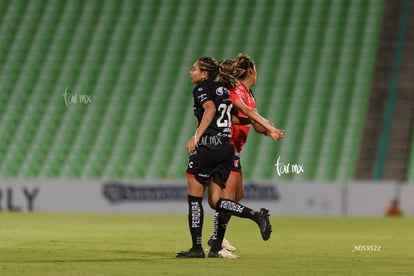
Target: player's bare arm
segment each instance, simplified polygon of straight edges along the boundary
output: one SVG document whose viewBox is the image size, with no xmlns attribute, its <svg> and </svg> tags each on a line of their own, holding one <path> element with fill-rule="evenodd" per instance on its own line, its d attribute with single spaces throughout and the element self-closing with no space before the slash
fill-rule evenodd
<svg viewBox="0 0 414 276">
<path fill-rule="evenodd" d="M 232 114 L 232 124 L 237 125 L 248 125 L 252 123 L 252 121 L 248 118 L 237 116 L 236 114 Z"/>
<path fill-rule="evenodd" d="M 238 99 L 237 100 L 233 102 L 233 106 L 238 110 L 240 111 L 247 116 L 250 120 L 255 122 L 264 128 L 267 132 L 267 134 L 275 140 L 279 140 L 285 137 L 283 135 L 283 130 L 277 129 L 266 119 L 261 116 L 255 111 L 244 104 L 242 100 Z"/>
<path fill-rule="evenodd" d="M 254 128 L 257 133 L 263 134 L 267 134 L 267 130 L 260 125 L 260 124 L 253 120 L 249 118 L 243 117 L 238 116 L 237 111 L 238 110 L 234 109 L 232 111 L 232 124 L 235 125 L 247 125 L 251 124 Z M 271 121 L 267 119 L 265 119 L 267 122 L 273 126 L 274 126 L 274 123 Z M 257 111 L 256 112 L 259 114 Z"/>
<path fill-rule="evenodd" d="M 198 126 L 194 135 L 188 142 L 187 145 L 187 151 L 190 153 L 194 152 L 196 148 L 198 142 L 203 133 L 204 133 L 212 121 L 216 112 L 216 108 L 214 102 L 212 101 L 207 101 L 203 103 L 203 105 L 204 111 L 202 119 Z"/>
</svg>

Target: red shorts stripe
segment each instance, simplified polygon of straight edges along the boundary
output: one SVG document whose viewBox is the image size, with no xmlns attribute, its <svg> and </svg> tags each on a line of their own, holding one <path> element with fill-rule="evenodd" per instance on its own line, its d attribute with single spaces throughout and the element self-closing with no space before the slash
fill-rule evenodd
<svg viewBox="0 0 414 276">
<path fill-rule="evenodd" d="M 230 175 L 241 175 L 241 172 L 237 171 L 232 171 L 231 170 Z"/>
<path fill-rule="evenodd" d="M 194 174 L 186 173 L 186 177 L 191 178 L 195 178 L 195 175 Z"/>
</svg>

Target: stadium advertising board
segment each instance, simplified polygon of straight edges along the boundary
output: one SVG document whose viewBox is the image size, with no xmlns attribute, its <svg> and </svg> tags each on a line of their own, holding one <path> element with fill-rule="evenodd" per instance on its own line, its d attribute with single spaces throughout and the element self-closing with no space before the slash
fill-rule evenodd
<svg viewBox="0 0 414 276">
<path fill-rule="evenodd" d="M 69 180 L 8 180 L 0 179 L 0 210 L 14 212 L 103 212 L 152 213 L 186 213 L 187 207 L 186 197 L 187 193 L 185 182 L 159 181 L 130 182 L 109 180 L 105 181 Z M 414 216 L 414 202 L 409 199 L 414 198 L 414 185 L 400 185 L 394 182 L 376 183 L 330 183 L 282 182 L 278 183 L 270 182 L 252 182 L 246 181 L 244 201 L 248 202 L 249 206 L 256 209 L 263 207 L 269 208 L 273 215 L 326 216 L 382 216 L 386 207 L 392 199 L 396 197 L 400 198 L 401 206 L 407 216 Z M 212 214 L 212 211 L 205 200 L 206 212 Z"/>
</svg>

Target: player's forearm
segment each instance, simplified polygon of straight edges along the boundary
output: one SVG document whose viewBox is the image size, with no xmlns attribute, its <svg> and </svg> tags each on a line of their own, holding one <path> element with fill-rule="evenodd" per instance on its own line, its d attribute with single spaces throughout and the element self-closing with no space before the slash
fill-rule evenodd
<svg viewBox="0 0 414 276">
<path fill-rule="evenodd" d="M 268 131 L 270 132 L 274 127 L 268 121 L 255 111 L 250 108 L 246 107 L 244 111 L 242 111 L 251 121 L 255 121 L 254 122 L 259 124 Z"/>
<path fill-rule="evenodd" d="M 199 140 L 206 130 L 211 123 L 214 117 L 215 113 L 215 109 L 212 109 L 210 108 L 205 110 L 201 121 L 199 124 L 199 125 L 194 136 L 197 141 Z"/>
<path fill-rule="evenodd" d="M 239 99 L 237 99 L 237 100 L 233 102 L 233 104 L 237 110 L 241 111 L 244 114 L 252 121 L 253 121 L 259 124 L 269 132 L 271 132 L 274 128 L 272 124 L 271 124 L 259 114 L 255 111 L 244 104 L 244 102 Z"/>
<path fill-rule="evenodd" d="M 252 121 L 248 118 L 240 117 L 236 115 L 232 115 L 232 124 L 237 125 L 248 125 L 252 123 Z"/>
</svg>

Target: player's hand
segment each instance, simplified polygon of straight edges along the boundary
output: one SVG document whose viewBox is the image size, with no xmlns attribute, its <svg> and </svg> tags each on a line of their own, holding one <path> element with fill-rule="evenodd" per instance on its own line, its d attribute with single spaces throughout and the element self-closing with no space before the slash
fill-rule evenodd
<svg viewBox="0 0 414 276">
<path fill-rule="evenodd" d="M 267 135 L 271 137 L 276 141 L 277 141 L 284 138 L 284 134 L 283 130 L 278 129 L 274 128 L 273 127 L 272 131 L 268 132 Z"/>
<path fill-rule="evenodd" d="M 195 150 L 197 146 L 198 140 L 195 135 L 188 141 L 187 146 L 187 150 L 189 154 L 193 153 Z"/>
</svg>

